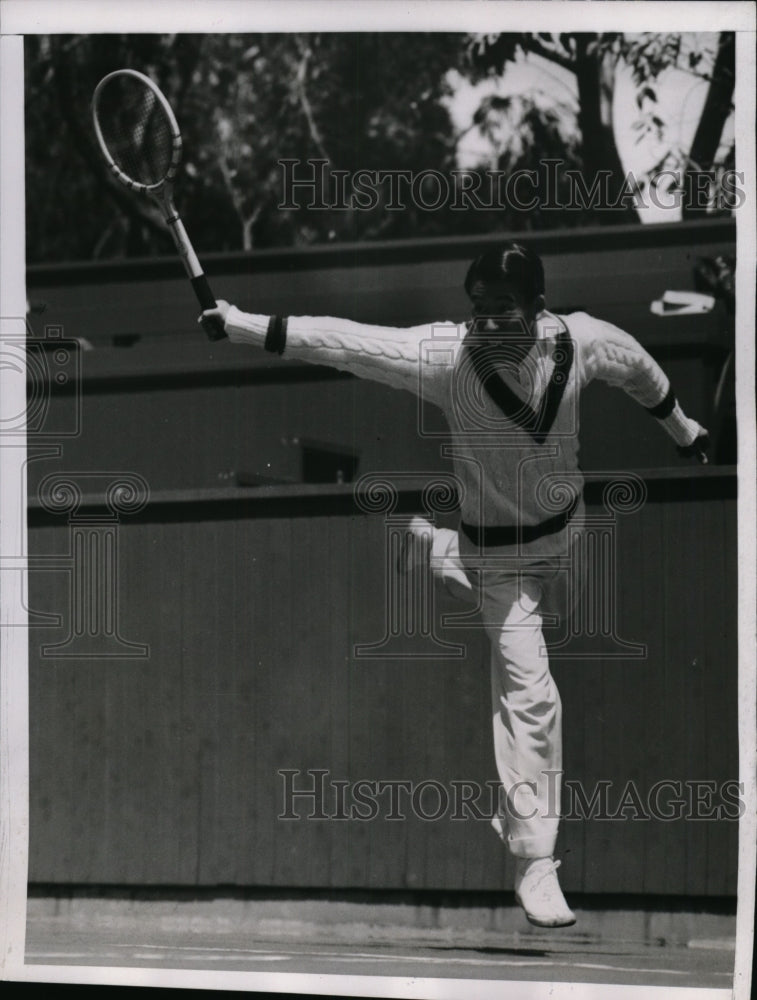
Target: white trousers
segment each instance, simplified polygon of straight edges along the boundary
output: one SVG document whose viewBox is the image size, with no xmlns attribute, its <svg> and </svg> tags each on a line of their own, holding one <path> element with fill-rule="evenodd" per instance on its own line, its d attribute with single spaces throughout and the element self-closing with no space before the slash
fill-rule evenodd
<svg viewBox="0 0 757 1000">
<path fill-rule="evenodd" d="M 491 647 L 491 687 L 494 746 L 496 765 L 503 793 L 493 825 L 514 856 L 527 858 L 552 856 L 558 831 L 562 769 L 561 699 L 549 667 L 543 627 L 545 615 L 565 616 L 571 607 L 563 559 L 561 572 L 558 556 L 544 554 L 549 545 L 536 546 L 531 552 L 497 564 L 498 558 L 515 552 L 514 547 L 487 549 L 484 557 L 463 533 L 429 525 L 431 571 L 455 597 L 478 604 Z M 551 541 L 553 553 L 569 543 L 567 530 Z"/>
</svg>

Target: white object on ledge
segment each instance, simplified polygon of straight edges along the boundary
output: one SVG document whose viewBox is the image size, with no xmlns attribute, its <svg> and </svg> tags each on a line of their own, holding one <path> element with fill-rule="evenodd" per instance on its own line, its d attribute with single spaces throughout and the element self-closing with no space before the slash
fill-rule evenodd
<svg viewBox="0 0 757 1000">
<path fill-rule="evenodd" d="M 713 309 L 716 299 L 710 295 L 689 291 L 678 291 L 666 290 L 661 299 L 653 301 L 650 306 L 651 313 L 662 316 L 674 316 L 707 313 Z"/>
</svg>

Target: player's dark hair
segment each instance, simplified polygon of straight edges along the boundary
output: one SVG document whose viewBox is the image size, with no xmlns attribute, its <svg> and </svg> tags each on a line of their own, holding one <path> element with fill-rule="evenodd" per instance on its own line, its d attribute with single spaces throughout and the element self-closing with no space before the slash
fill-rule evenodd
<svg viewBox="0 0 757 1000">
<path fill-rule="evenodd" d="M 469 267 L 464 284 L 466 293 L 470 296 L 474 285 L 480 281 L 487 283 L 500 281 L 504 278 L 512 282 L 525 300 L 530 302 L 539 295 L 544 295 L 544 273 L 542 261 L 534 251 L 514 242 L 509 242 L 501 246 L 487 251 L 476 258 Z"/>
</svg>

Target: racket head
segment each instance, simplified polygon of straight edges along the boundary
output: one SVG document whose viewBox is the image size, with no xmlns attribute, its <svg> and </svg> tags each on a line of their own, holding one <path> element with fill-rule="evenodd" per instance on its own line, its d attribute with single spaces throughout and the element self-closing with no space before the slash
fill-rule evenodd
<svg viewBox="0 0 757 1000">
<path fill-rule="evenodd" d="M 121 69 L 108 74 L 98 84 L 93 94 L 92 107 L 93 124 L 98 143 L 105 159 L 112 172 L 125 185 L 138 192 L 157 193 L 174 177 L 181 159 L 182 145 L 179 127 L 169 103 L 155 83 L 146 75 L 132 69 Z"/>
</svg>

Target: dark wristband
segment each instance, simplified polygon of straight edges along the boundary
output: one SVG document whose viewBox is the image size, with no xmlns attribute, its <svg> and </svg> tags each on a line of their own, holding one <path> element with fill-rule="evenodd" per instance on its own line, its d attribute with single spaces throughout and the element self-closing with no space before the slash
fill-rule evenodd
<svg viewBox="0 0 757 1000">
<path fill-rule="evenodd" d="M 646 408 L 648 413 L 652 416 L 658 419 L 664 419 L 672 413 L 676 404 L 676 397 L 671 386 L 661 402 L 652 407 Z"/>
<path fill-rule="evenodd" d="M 265 350 L 282 355 L 285 349 L 286 343 L 287 318 L 272 315 L 269 320 L 264 346 Z"/>
</svg>

